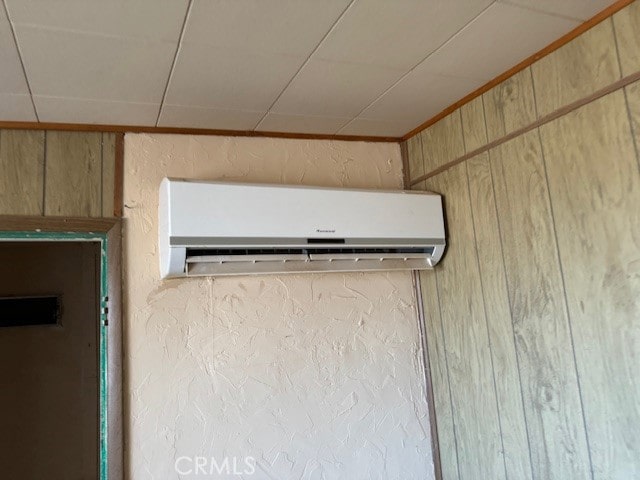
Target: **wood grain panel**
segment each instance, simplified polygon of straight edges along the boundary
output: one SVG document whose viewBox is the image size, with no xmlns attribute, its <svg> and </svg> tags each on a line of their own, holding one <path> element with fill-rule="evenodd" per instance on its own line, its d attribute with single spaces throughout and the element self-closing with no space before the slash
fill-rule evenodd
<svg viewBox="0 0 640 480">
<path fill-rule="evenodd" d="M 622 71 L 623 75 L 628 75 L 640 70 L 640 2 L 636 1 L 613 16 L 613 21 Z"/>
<path fill-rule="evenodd" d="M 531 70 L 528 68 L 521 71 L 483 95 L 485 110 L 488 140 L 493 141 L 530 124 L 536 120 L 536 113 Z"/>
<path fill-rule="evenodd" d="M 101 201 L 102 217 L 108 217 L 115 216 L 114 211 L 114 201 L 115 195 L 114 191 L 115 183 L 115 133 L 106 132 L 102 134 L 102 148 L 101 152 L 102 166 L 102 170 L 101 189 L 102 187 Z"/>
<path fill-rule="evenodd" d="M 422 140 L 423 156 L 426 174 L 464 154 L 464 145 L 462 137 L 462 125 L 459 111 L 456 111 L 432 126 L 421 134 Z"/>
<path fill-rule="evenodd" d="M 413 137 L 406 142 L 407 146 L 409 173 L 409 179 L 412 180 L 418 177 L 425 174 L 422 148 L 421 137 L 420 135 Z"/>
<path fill-rule="evenodd" d="M 506 478 L 491 354 L 484 308 L 474 235 L 465 165 L 460 165 L 426 181 L 427 189 L 444 194 L 448 229 L 448 241 L 446 257 L 435 272 L 438 290 L 443 293 L 439 299 L 446 358 L 449 374 L 460 478 L 464 480 Z"/>
<path fill-rule="evenodd" d="M 533 75 L 538 115 L 543 116 L 571 102 L 588 95 L 619 79 L 620 75 L 612 23 L 611 19 L 607 19 L 571 42 L 531 66 Z"/>
<path fill-rule="evenodd" d="M 625 92 L 627 100 L 630 118 L 632 125 L 636 150 L 636 154 L 639 167 L 640 169 L 640 81 L 626 87 Z"/>
<path fill-rule="evenodd" d="M 534 478 L 549 480 L 583 479 L 590 478 L 590 464 L 570 332 L 563 295 L 563 290 L 541 149 L 537 132 L 532 131 L 500 146 L 490 152 L 491 163 L 509 296 L 521 376 Z"/>
<path fill-rule="evenodd" d="M 458 462 L 448 373 L 445 354 L 445 349 L 439 301 L 435 275 L 433 271 L 420 271 L 421 291 L 424 308 L 425 324 L 427 343 L 427 350 L 433 390 L 434 406 L 436 417 L 437 439 L 439 447 L 442 476 L 443 480 L 458 480 Z"/>
<path fill-rule="evenodd" d="M 44 137 L 44 133 L 37 131 L 11 130 L 0 130 L 0 214 L 25 215 L 43 215 Z"/>
<path fill-rule="evenodd" d="M 488 152 L 468 161 L 467 168 L 476 242 L 475 246 L 480 256 L 480 272 L 490 340 L 500 417 L 501 422 L 507 473 L 507 479 L 532 479 L 532 471 L 520 379 L 509 300 L 506 283 L 501 245 Z"/>
<path fill-rule="evenodd" d="M 478 97 L 462 107 L 460 109 L 464 142 L 465 150 L 466 153 L 482 147 L 488 143 L 485 121 L 484 107 L 482 97 Z"/>
<path fill-rule="evenodd" d="M 434 437 L 438 444 L 438 452 L 440 461 L 441 479 L 436 476 L 436 480 L 459 480 L 458 461 L 451 400 L 451 394 L 445 349 L 436 277 L 434 271 L 419 271 L 425 325 L 428 365 L 431 380 L 434 418 L 436 433 Z M 426 183 L 422 182 L 415 185 L 410 189 L 423 191 L 427 190 Z"/>
<path fill-rule="evenodd" d="M 556 226 L 560 256 L 574 340 L 576 357 L 595 479 L 621 480 L 632 478 L 640 472 L 640 377 L 638 373 L 640 354 L 640 179 L 623 92 L 618 91 L 541 128 L 541 135 Z"/>
<path fill-rule="evenodd" d="M 66 216 L 84 216 L 93 217 L 101 215 L 101 178 L 102 174 L 101 155 L 101 132 L 47 132 L 46 150 L 45 215 Z"/>
</svg>

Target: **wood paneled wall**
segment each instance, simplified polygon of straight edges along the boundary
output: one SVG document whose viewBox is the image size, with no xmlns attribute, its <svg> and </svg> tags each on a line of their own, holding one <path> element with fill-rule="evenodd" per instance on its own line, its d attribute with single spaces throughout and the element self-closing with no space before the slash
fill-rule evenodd
<svg viewBox="0 0 640 480">
<path fill-rule="evenodd" d="M 90 217 L 114 217 L 116 149 L 116 133 L 21 130 L 0 130 L 0 215 L 32 215 Z"/>
<path fill-rule="evenodd" d="M 614 92 L 413 186 L 444 194 L 449 245 L 444 259 L 434 271 L 420 274 L 443 479 L 629 480 L 640 477 L 640 154 L 640 82 Z M 416 179 L 474 150 L 530 124 L 545 115 L 640 70 L 640 3 L 638 1 L 407 141 L 409 179 Z"/>
</svg>

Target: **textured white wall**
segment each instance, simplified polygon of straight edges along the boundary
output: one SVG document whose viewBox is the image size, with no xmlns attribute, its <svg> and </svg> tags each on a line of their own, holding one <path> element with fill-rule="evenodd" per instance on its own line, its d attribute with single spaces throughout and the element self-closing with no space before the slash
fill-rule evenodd
<svg viewBox="0 0 640 480">
<path fill-rule="evenodd" d="M 125 249 L 126 429 L 128 478 L 165 480 L 183 478 L 310 479 L 433 479 L 427 404 L 425 398 L 415 302 L 409 272 L 265 276 L 160 281 L 158 270 L 157 245 L 157 201 L 159 181 L 165 176 L 218 180 L 378 188 L 400 188 L 402 183 L 400 153 L 397 145 L 327 141 L 128 134 L 125 141 Z M 202 456 L 208 458 L 207 469 L 229 457 L 254 457 L 258 463 L 254 475 L 177 475 L 173 465 L 180 456 Z M 188 471 L 189 460 L 178 465 Z"/>
</svg>

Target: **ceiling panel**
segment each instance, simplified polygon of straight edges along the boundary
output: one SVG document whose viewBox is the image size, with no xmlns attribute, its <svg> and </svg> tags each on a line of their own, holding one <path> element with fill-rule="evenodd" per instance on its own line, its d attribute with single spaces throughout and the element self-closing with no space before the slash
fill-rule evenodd
<svg viewBox="0 0 640 480">
<path fill-rule="evenodd" d="M 487 81 L 497 76 L 544 47 L 578 25 L 577 21 L 536 12 L 516 6 L 494 3 L 448 42 L 424 61 L 430 70 L 440 74 Z"/>
<path fill-rule="evenodd" d="M 202 128 L 213 129 L 253 130 L 265 113 L 264 111 L 248 111 L 195 107 L 165 104 L 162 109 L 158 124 L 158 126 L 167 127 Z"/>
<path fill-rule="evenodd" d="M 472 91 L 521 62 L 611 4 L 612 0 L 225 0 L 2 0 L 0 7 L 0 120 L 36 120 L 56 122 L 153 125 L 207 129 L 252 130 L 300 133 L 401 136 Z"/>
<path fill-rule="evenodd" d="M 305 133 L 328 134 L 334 134 L 343 126 L 352 119 L 349 117 L 324 117 L 304 115 L 292 115 L 275 113 L 269 112 L 255 130 L 261 131 L 282 132 Z"/>
<path fill-rule="evenodd" d="M 316 53 L 316 58 L 344 62 L 354 62 L 405 69 L 410 69 L 438 47 L 492 3 L 492 0 L 461 0 L 453 1 L 431 0 L 410 0 L 400 1 L 378 0 L 359 0 L 352 5 L 326 39 Z"/>
<path fill-rule="evenodd" d="M 79 32 L 170 41 L 177 44 L 189 0 L 160 1 L 156 0 L 5 0 L 12 21 L 17 24 L 42 26 Z"/>
<path fill-rule="evenodd" d="M 34 95 L 34 100 L 40 121 L 49 122 L 126 125 L 151 125 L 155 124 L 159 109 L 159 104 L 124 102 L 51 97 Z"/>
<path fill-rule="evenodd" d="M 18 25 L 15 30 L 33 95 L 154 103 L 160 103 L 166 83 L 176 46 L 168 42 L 148 41 L 127 38 L 96 35 Z"/>
<path fill-rule="evenodd" d="M 351 0 L 241 0 L 194 0 L 184 34 L 184 44 L 196 43 L 231 49 L 237 52 L 261 53 L 293 55 L 301 58 L 300 65 L 319 43 L 349 4 Z"/>
<path fill-rule="evenodd" d="M 179 52 L 166 96 L 166 102 L 170 104 L 243 110 L 266 111 L 298 69 L 302 62 L 298 57 L 278 54 L 263 54 L 239 53 L 223 48 L 217 48 L 201 44 L 183 44 Z"/>
<path fill-rule="evenodd" d="M 508 3 L 525 7 L 538 11 L 566 16 L 574 19 L 583 21 L 592 17 L 612 4 L 612 0 L 497 0 L 502 3 Z"/>
<path fill-rule="evenodd" d="M 28 89 L 17 48 L 12 33 L 10 24 L 5 14 L 5 10 L 0 3 L 0 93 L 23 94 L 28 94 Z"/>
<path fill-rule="evenodd" d="M 482 82 L 471 79 L 445 76 L 432 73 L 425 65 L 420 65 L 361 113 L 360 117 L 372 119 L 401 121 L 407 119 L 414 119 L 417 125 L 436 114 L 477 88 L 481 86 Z"/>
<path fill-rule="evenodd" d="M 196 0 L 193 4 L 185 28 L 183 39 L 166 96 L 167 103 L 174 105 L 192 106 L 238 110 L 265 111 L 269 108 L 349 4 L 351 0 L 331 0 L 320 2 L 313 0 L 278 0 L 267 2 L 263 0 L 247 0 L 240 2 L 236 0 Z"/>
<path fill-rule="evenodd" d="M 363 64 L 345 63 L 311 59 L 303 68 L 287 88 L 272 108 L 272 112 L 305 115 L 343 117 L 356 115 L 398 79 L 402 76 L 403 71 L 389 68 Z"/>
<path fill-rule="evenodd" d="M 0 93 L 0 121 L 37 121 L 30 94 L 22 94 Z"/>
</svg>

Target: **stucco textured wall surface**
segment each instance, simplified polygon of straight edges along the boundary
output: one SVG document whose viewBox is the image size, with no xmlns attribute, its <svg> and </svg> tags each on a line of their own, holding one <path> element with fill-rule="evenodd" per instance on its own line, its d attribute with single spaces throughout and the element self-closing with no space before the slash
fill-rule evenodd
<svg viewBox="0 0 640 480">
<path fill-rule="evenodd" d="M 402 188 L 401 156 L 397 145 L 347 142 L 136 134 L 125 136 L 125 314 L 127 475 L 129 479 L 228 478 L 267 479 L 433 479 L 429 426 L 414 294 L 409 273 L 360 273 L 159 280 L 157 251 L 157 200 L 159 183 L 164 176 L 218 180 L 374 188 Z M 208 458 L 207 467 L 237 458 L 239 471 L 247 471 L 243 462 L 247 456 L 257 460 L 254 475 L 199 474 L 189 459 L 178 465 L 185 475 L 175 472 L 176 459 L 197 456 Z"/>
</svg>

